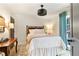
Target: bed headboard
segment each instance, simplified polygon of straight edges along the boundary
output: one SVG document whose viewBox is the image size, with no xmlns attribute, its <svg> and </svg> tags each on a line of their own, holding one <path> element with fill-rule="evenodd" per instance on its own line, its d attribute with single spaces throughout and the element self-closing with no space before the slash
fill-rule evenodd
<svg viewBox="0 0 79 59">
<path fill-rule="evenodd" d="M 44 26 L 30 26 L 26 25 L 26 35 L 30 34 L 29 33 L 29 30 L 32 29 L 44 29 Z"/>
</svg>

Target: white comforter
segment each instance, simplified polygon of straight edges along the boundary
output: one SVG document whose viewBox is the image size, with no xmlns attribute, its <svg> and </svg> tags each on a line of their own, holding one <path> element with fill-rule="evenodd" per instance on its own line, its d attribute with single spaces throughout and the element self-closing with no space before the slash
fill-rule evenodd
<svg viewBox="0 0 79 59">
<path fill-rule="evenodd" d="M 32 33 L 28 35 L 27 38 L 27 42 L 31 41 L 33 38 L 37 38 L 49 36 L 49 35 L 43 33 L 41 34 L 36 34 Z"/>
<path fill-rule="evenodd" d="M 34 56 L 54 56 L 59 55 L 57 54 L 63 51 L 66 50 L 66 47 L 62 39 L 60 38 L 62 37 L 56 36 L 40 36 L 42 37 L 38 37 L 32 38 L 32 40 L 30 44 L 29 51 L 29 55 Z"/>
</svg>

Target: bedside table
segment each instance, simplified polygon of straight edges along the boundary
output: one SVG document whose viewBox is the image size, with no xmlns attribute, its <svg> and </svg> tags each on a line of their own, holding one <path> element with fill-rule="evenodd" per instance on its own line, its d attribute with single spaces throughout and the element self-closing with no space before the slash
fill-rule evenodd
<svg viewBox="0 0 79 59">
<path fill-rule="evenodd" d="M 6 42 L 4 42 L 0 43 L 0 51 L 4 52 L 7 57 L 10 53 L 11 48 L 14 47 L 14 43 L 16 43 L 15 48 L 16 54 L 17 52 L 17 48 L 18 42 L 16 38 L 7 38 L 10 39 Z"/>
</svg>

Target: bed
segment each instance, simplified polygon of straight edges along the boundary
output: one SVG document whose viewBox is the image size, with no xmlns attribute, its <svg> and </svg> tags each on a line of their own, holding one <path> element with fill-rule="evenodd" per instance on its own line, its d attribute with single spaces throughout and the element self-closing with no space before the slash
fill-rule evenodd
<svg viewBox="0 0 79 59">
<path fill-rule="evenodd" d="M 27 44 L 26 45 L 29 57 L 30 56 L 70 56 L 70 51 L 66 50 L 66 48 L 65 44 L 60 36 L 55 36 L 49 35 L 44 32 L 45 30 L 44 31 L 44 26 L 28 26 L 27 24 L 26 29 L 26 42 Z"/>
</svg>

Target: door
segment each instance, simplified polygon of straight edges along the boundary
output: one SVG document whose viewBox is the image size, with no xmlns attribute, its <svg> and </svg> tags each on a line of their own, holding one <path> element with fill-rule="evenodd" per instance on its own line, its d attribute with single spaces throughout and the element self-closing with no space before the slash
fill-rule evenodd
<svg viewBox="0 0 79 59">
<path fill-rule="evenodd" d="M 72 26 L 72 37 L 76 38 L 74 40 L 74 42 L 72 42 L 73 49 L 72 50 L 72 55 L 75 56 L 79 56 L 79 3 L 75 3 L 71 4 L 71 16 L 72 20 L 71 18 Z"/>
<path fill-rule="evenodd" d="M 59 14 L 59 26 L 60 30 L 59 28 L 60 34 L 60 35 L 66 45 L 67 48 L 67 44 L 66 33 L 66 18 L 67 12 L 63 12 Z"/>
</svg>

